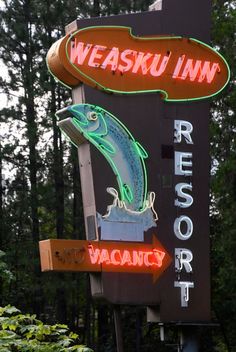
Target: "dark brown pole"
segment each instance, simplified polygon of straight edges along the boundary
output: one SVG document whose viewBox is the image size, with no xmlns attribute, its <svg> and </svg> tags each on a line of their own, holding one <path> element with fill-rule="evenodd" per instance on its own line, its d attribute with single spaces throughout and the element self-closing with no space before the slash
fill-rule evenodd
<svg viewBox="0 0 236 352">
<path fill-rule="evenodd" d="M 121 324 L 121 310 L 120 306 L 116 305 L 114 305 L 113 310 L 114 319 L 115 327 L 116 338 L 117 352 L 124 352 L 123 345 L 122 327 Z"/>
<path fill-rule="evenodd" d="M 199 343 L 198 339 L 197 328 L 194 326 L 185 326 L 181 328 L 179 333 L 180 337 L 179 341 L 180 341 L 179 347 L 178 351 L 183 352 L 199 352 Z"/>
</svg>

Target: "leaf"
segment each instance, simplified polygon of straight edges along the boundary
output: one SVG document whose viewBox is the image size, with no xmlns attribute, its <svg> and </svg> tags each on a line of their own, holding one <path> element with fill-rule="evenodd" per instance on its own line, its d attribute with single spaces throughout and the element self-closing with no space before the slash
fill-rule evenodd
<svg viewBox="0 0 236 352">
<path fill-rule="evenodd" d="M 78 334 L 71 332 L 70 331 L 69 337 L 72 339 L 76 339 L 80 336 Z"/>
<path fill-rule="evenodd" d="M 0 340 L 7 340 L 11 339 L 10 340 L 14 339 L 18 337 L 18 335 L 12 331 L 4 330 L 0 330 Z"/>
<path fill-rule="evenodd" d="M 6 255 L 6 253 L 4 251 L 0 250 L 0 259 Z"/>
<path fill-rule="evenodd" d="M 69 348 L 68 347 L 68 351 L 79 352 L 93 352 L 93 350 L 83 345 L 76 345 L 74 346 L 73 346 Z"/>
<path fill-rule="evenodd" d="M 12 306 L 7 306 L 5 309 L 4 313 L 8 315 L 12 315 L 17 313 L 21 313 L 22 312 L 18 309 Z"/>
<path fill-rule="evenodd" d="M 18 325 L 16 324 L 9 324 L 9 329 L 12 331 L 16 331 L 16 329 Z"/>
</svg>

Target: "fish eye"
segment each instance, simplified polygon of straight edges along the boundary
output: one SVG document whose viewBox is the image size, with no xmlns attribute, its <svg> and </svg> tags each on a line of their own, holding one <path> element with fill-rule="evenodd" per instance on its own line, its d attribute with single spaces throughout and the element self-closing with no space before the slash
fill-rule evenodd
<svg viewBox="0 0 236 352">
<path fill-rule="evenodd" d="M 96 112 L 88 112 L 87 115 L 88 120 L 92 121 L 96 121 L 98 118 L 98 116 Z"/>
</svg>

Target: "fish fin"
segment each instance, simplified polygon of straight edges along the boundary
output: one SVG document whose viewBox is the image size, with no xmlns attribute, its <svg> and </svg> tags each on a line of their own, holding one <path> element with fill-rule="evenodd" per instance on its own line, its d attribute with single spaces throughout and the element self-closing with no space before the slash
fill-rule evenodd
<svg viewBox="0 0 236 352">
<path fill-rule="evenodd" d="M 123 184 L 123 189 L 124 195 L 128 202 L 131 203 L 133 200 L 133 194 L 130 188 L 127 184 Z"/>
<path fill-rule="evenodd" d="M 144 148 L 139 142 L 135 141 L 135 143 L 139 156 L 143 158 L 144 159 L 148 158 L 148 154 Z"/>
<path fill-rule="evenodd" d="M 79 125 L 84 126 L 88 126 L 88 121 L 86 117 L 86 115 L 81 112 L 77 110 L 76 109 L 76 105 L 73 106 L 68 109 L 71 112 L 78 123 Z"/>
<path fill-rule="evenodd" d="M 94 140 L 98 147 L 107 152 L 111 154 L 115 154 L 116 151 L 112 144 L 104 139 L 103 137 L 95 133 L 88 133 L 89 137 L 93 140 Z"/>
<path fill-rule="evenodd" d="M 103 114 L 101 112 L 97 112 L 98 118 L 100 123 L 99 134 L 103 135 L 107 135 L 108 131 L 107 124 Z"/>
</svg>

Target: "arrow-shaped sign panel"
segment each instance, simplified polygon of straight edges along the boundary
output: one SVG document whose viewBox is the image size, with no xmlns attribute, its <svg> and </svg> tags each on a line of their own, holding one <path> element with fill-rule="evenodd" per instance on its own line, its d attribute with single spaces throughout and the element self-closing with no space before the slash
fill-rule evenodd
<svg viewBox="0 0 236 352">
<path fill-rule="evenodd" d="M 134 36 L 129 27 L 109 26 L 101 26 L 84 28 L 66 36 L 53 44 L 48 53 L 47 58 L 48 67 L 52 74 L 63 83 L 71 87 L 76 86 L 82 82 L 105 91 L 126 94 L 131 94 L 149 92 L 160 92 L 166 101 L 184 101 L 201 99 L 211 97 L 220 92 L 228 82 L 230 73 L 229 68 L 224 58 L 210 46 L 193 38 L 185 38 L 178 36 L 163 36 L 141 37 Z"/>
<path fill-rule="evenodd" d="M 82 272 L 119 272 L 152 274 L 154 283 L 170 264 L 172 260 L 170 256 L 153 234 L 153 243 L 151 244 L 132 242 L 98 241 L 76 240 L 46 240 L 39 243 L 40 249 L 41 271 L 59 271 Z"/>
</svg>

